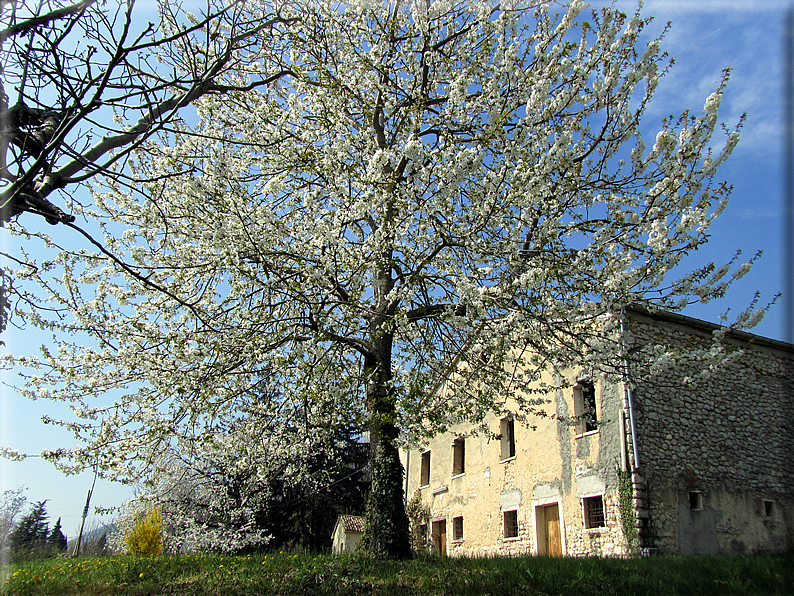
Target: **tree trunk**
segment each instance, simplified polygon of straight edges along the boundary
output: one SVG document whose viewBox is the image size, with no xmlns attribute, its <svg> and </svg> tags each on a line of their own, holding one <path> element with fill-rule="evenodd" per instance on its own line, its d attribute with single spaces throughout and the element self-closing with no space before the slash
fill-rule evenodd
<svg viewBox="0 0 794 596">
<path fill-rule="evenodd" d="M 367 387 L 367 402 L 369 414 L 370 448 L 370 464 L 372 479 L 368 516 L 370 539 L 369 547 L 372 554 L 379 558 L 405 559 L 411 557 L 408 519 L 403 498 L 403 471 L 396 442 L 399 430 L 396 424 L 396 407 L 394 394 L 391 385 L 391 362 L 392 336 L 387 333 L 376 339 L 377 353 L 375 357 L 366 357 L 364 364 Z"/>
</svg>

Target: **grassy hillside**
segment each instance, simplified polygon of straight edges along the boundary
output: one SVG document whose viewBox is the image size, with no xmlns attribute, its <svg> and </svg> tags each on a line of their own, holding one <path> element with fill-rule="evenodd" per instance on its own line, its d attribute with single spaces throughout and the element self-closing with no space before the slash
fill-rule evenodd
<svg viewBox="0 0 794 596">
<path fill-rule="evenodd" d="M 239 557 L 207 555 L 149 558 L 125 556 L 102 558 L 45 560 L 10 569 L 2 586 L 3 594 L 48 596 L 88 596 L 177 594 L 181 596 L 290 595 L 480 595 L 535 595 L 646 594 L 654 596 L 719 594 L 756 595 L 794 594 L 794 556 L 716 557 L 664 557 L 625 559 L 519 557 L 462 559 L 425 557 L 403 562 L 378 562 L 354 556 L 290 555 L 280 553 Z"/>
</svg>

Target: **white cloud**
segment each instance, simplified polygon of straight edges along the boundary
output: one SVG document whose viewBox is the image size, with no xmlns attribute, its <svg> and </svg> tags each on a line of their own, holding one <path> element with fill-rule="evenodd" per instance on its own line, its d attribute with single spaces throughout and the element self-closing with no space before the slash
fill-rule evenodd
<svg viewBox="0 0 794 596">
<path fill-rule="evenodd" d="M 748 116 L 737 151 L 769 156 L 778 155 L 782 143 L 783 63 L 782 46 L 785 9 L 792 5 L 784 1 L 722 0 L 650 0 L 643 6 L 642 15 L 656 17 L 647 30 L 648 40 L 660 34 L 669 20 L 670 26 L 661 45 L 675 61 L 675 65 L 662 81 L 646 114 L 645 122 L 650 127 L 657 127 L 664 116 L 678 115 L 687 109 L 698 115 L 705 100 L 721 82 L 723 69 L 731 67 L 731 75 L 720 112 L 720 120 L 730 127 L 736 124 L 744 112 Z M 617 3 L 619 9 L 629 12 L 636 10 L 636 2 L 621 1 Z M 593 2 L 594 9 L 604 6 L 605 2 Z"/>
</svg>

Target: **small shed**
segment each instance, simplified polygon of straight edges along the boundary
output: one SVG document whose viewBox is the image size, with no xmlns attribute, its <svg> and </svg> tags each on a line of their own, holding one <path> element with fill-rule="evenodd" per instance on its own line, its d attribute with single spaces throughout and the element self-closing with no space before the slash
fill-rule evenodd
<svg viewBox="0 0 794 596">
<path fill-rule="evenodd" d="M 364 516 L 344 515 L 340 515 L 337 520 L 334 529 L 332 537 L 332 552 L 335 553 L 349 552 L 354 550 L 357 544 L 364 534 L 366 522 Z"/>
</svg>

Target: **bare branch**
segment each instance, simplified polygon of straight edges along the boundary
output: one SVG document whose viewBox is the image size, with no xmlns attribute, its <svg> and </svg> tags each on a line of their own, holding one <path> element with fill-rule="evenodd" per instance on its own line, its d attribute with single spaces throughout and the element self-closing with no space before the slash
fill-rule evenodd
<svg viewBox="0 0 794 596">
<path fill-rule="evenodd" d="M 55 10 L 47 14 L 31 18 L 6 28 L 0 32 L 0 44 L 14 36 L 25 33 L 42 25 L 68 16 L 77 15 L 82 12 L 91 5 L 96 3 L 98 0 L 82 0 L 81 2 Z"/>
</svg>

